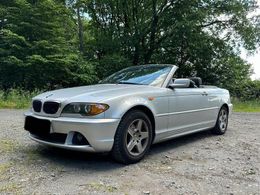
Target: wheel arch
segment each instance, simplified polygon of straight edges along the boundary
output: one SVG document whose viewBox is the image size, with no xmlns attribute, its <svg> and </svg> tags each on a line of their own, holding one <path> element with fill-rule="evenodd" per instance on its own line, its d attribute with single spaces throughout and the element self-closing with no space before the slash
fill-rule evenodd
<svg viewBox="0 0 260 195">
<path fill-rule="evenodd" d="M 151 109 L 144 105 L 136 105 L 132 107 L 126 111 L 123 115 L 121 119 L 127 114 L 132 111 L 134 110 L 138 110 L 144 112 L 150 120 L 152 125 L 152 134 L 153 132 L 152 139 L 152 143 L 155 137 L 155 118 L 153 113 Z"/>
<path fill-rule="evenodd" d="M 229 115 L 229 107 L 227 103 L 224 103 L 220 108 L 221 110 L 222 107 L 226 107 L 226 108 L 228 112 Z"/>
</svg>

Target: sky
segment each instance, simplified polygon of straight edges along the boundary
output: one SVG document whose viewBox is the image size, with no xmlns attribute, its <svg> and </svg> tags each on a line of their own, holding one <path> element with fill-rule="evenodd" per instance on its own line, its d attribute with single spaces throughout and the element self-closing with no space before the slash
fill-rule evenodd
<svg viewBox="0 0 260 195">
<path fill-rule="evenodd" d="M 247 55 L 247 52 L 244 50 L 242 50 L 241 55 L 241 57 L 247 61 L 252 64 L 252 69 L 253 67 L 254 74 L 251 75 L 251 79 L 256 80 L 254 79 L 259 79 L 260 81 L 260 48 L 258 48 L 257 52 L 253 55 Z M 256 14 L 260 14 L 260 8 L 257 9 Z M 257 0 L 259 6 L 260 7 L 260 0 Z"/>
<path fill-rule="evenodd" d="M 241 57 L 247 61 L 252 64 L 253 72 L 255 72 L 251 75 L 251 79 L 255 80 L 256 79 L 260 80 L 260 49 L 258 49 L 258 52 L 253 55 L 249 56 L 248 57 L 246 51 L 242 50 L 241 55 Z"/>
</svg>

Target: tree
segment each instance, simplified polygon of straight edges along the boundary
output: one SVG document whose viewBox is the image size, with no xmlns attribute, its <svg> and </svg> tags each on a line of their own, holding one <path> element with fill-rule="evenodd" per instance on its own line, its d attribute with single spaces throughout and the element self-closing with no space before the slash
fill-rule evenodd
<svg viewBox="0 0 260 195">
<path fill-rule="evenodd" d="M 201 76 L 205 83 L 215 84 L 230 87 L 228 83 L 235 83 L 249 78 L 250 72 L 250 65 L 239 57 L 239 51 L 242 46 L 252 53 L 260 44 L 260 30 L 259 17 L 251 14 L 257 7 L 255 0 L 232 0 L 228 1 L 220 0 L 133 0 L 129 1 L 125 0 L 2 0 L 0 4 L 0 87 L 7 89 L 11 87 L 23 87 L 27 89 L 40 88 L 56 88 L 60 86 L 70 86 L 94 83 L 97 75 L 100 79 L 120 69 L 133 65 L 152 63 L 167 63 L 179 65 L 178 76 L 182 77 L 195 76 Z"/>
<path fill-rule="evenodd" d="M 13 0 L 1 2 L 0 13 L 1 21 L 6 21 L 1 30 L 0 44 L 1 48 L 0 59 L 0 86 L 5 89 L 12 87 L 22 87 L 27 89 L 42 88 L 55 88 L 61 86 L 69 86 L 92 83 L 95 79 L 94 69 L 91 64 L 86 62 L 78 51 L 75 40 L 75 22 L 72 13 L 65 6 L 62 2 L 51 0 Z"/>
<path fill-rule="evenodd" d="M 187 76 L 200 74 L 208 82 L 216 83 L 211 76 L 215 67 L 220 65 L 225 59 L 233 59 L 240 61 L 247 70 L 246 76 L 249 76 L 249 66 L 239 58 L 239 48 L 242 46 L 252 53 L 259 44 L 259 16 L 253 17 L 248 17 L 248 14 L 256 9 L 256 1 L 252 0 L 244 1 L 234 0 L 228 1 L 220 0 L 216 1 L 208 0 L 193 0 L 189 1 L 179 0 L 148 0 L 150 1 L 138 0 L 129 1 L 123 0 L 96 0 L 85 3 L 85 10 L 92 20 L 90 20 L 94 42 L 92 50 L 94 58 L 98 63 L 109 56 L 116 54 L 125 58 L 134 64 L 159 63 L 167 63 L 176 64 L 180 67 L 179 76 Z M 224 66 L 228 69 L 234 67 L 231 60 L 227 60 Z M 239 72 L 233 71 L 234 73 L 239 74 Z M 225 79 L 221 77 L 217 79 Z"/>
</svg>

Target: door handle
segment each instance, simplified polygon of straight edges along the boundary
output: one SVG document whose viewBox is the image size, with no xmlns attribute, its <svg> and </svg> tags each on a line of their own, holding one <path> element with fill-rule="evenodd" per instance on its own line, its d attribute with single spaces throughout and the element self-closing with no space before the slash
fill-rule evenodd
<svg viewBox="0 0 260 195">
<path fill-rule="evenodd" d="M 204 91 L 202 94 L 203 95 L 207 96 L 208 94 L 208 93 Z"/>
</svg>

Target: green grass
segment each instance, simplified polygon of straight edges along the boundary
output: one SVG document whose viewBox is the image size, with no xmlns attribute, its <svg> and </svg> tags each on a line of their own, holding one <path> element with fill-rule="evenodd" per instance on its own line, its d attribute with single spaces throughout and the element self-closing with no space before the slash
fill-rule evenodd
<svg viewBox="0 0 260 195">
<path fill-rule="evenodd" d="M 242 101 L 237 99 L 233 99 L 232 101 L 233 105 L 233 111 L 236 112 L 260 112 L 260 100 L 254 100 L 246 101 Z"/>
<path fill-rule="evenodd" d="M 3 91 L 0 90 L 0 109 L 6 108 L 11 109 L 20 109 L 29 108 L 31 103 L 31 98 L 36 95 L 42 92 L 38 90 L 32 92 L 16 89 L 12 89 L 7 93 Z M 233 100 L 232 98 L 233 107 L 233 111 L 236 112 L 260 112 L 260 100 L 241 101 L 235 98 Z"/>
<path fill-rule="evenodd" d="M 31 98 L 37 94 L 41 93 L 38 90 L 31 92 L 18 89 L 12 89 L 7 92 L 0 90 L 0 107 L 1 109 L 5 108 L 12 109 L 20 109 L 29 108 L 31 103 Z"/>
</svg>

